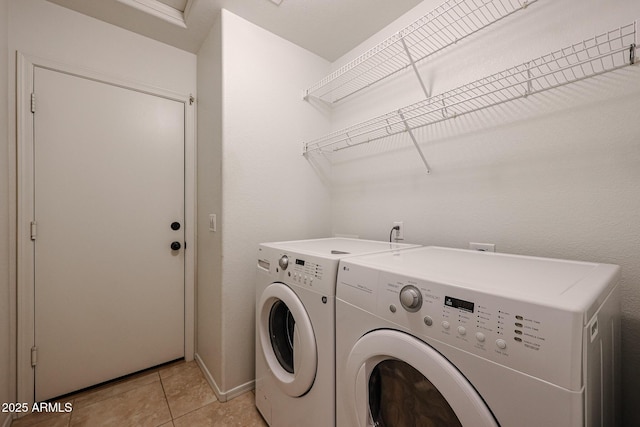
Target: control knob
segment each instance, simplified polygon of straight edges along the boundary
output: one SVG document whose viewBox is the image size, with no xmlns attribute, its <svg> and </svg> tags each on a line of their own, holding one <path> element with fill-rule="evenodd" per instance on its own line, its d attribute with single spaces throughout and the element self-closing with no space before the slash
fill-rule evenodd
<svg viewBox="0 0 640 427">
<path fill-rule="evenodd" d="M 287 255 L 283 255 L 279 260 L 279 266 L 283 269 L 281 270 L 285 270 L 288 268 L 289 260 Z"/>
<path fill-rule="evenodd" d="M 412 285 L 408 285 L 403 287 L 400 293 L 400 301 L 402 305 L 407 311 L 412 312 L 416 312 L 421 309 L 422 303 L 422 297 L 421 293 L 418 288 Z"/>
</svg>

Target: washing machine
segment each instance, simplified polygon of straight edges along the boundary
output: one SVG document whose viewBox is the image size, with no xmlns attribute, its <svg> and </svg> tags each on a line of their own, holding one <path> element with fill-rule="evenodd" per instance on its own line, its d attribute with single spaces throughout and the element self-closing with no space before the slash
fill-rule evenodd
<svg viewBox="0 0 640 427">
<path fill-rule="evenodd" d="M 289 426 L 294 427 L 335 426 L 335 287 L 339 260 L 354 255 L 398 250 L 417 247 L 413 245 L 343 238 L 328 238 L 309 240 L 259 244 L 257 261 L 256 316 L 256 405 L 263 417 L 271 427 Z"/>
<path fill-rule="evenodd" d="M 558 427 L 619 426 L 620 332 L 618 266 L 435 247 L 424 247 L 393 253 L 350 258 L 341 261 L 337 282 L 336 322 L 337 426 L 342 427 L 369 426 Z"/>
</svg>

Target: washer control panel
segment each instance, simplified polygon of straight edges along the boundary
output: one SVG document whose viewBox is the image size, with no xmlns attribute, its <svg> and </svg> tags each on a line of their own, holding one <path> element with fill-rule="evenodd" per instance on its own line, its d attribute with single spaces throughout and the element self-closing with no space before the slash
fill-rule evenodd
<svg viewBox="0 0 640 427">
<path fill-rule="evenodd" d="M 294 282 L 303 285 L 313 286 L 314 281 L 317 282 L 321 281 L 323 276 L 323 268 L 321 264 L 315 263 L 299 256 L 297 256 L 292 260 L 291 269 L 288 275 Z"/>
<path fill-rule="evenodd" d="M 572 366 L 571 361 L 582 352 L 580 342 L 574 338 L 582 334 L 582 315 L 553 308 L 536 305 L 470 289 L 461 285 L 440 283 L 406 277 L 361 266 L 340 267 L 337 297 L 387 320 L 409 331 L 427 342 L 432 339 L 455 347 L 501 364 L 569 388 L 575 387 L 580 378 L 579 366 Z"/>
<path fill-rule="evenodd" d="M 280 281 L 289 284 L 304 287 L 326 295 L 335 296 L 335 280 L 337 273 L 338 260 L 325 260 L 319 257 L 288 252 L 272 248 L 260 247 L 258 251 L 258 271 L 263 272 L 271 276 L 271 281 Z"/>
</svg>

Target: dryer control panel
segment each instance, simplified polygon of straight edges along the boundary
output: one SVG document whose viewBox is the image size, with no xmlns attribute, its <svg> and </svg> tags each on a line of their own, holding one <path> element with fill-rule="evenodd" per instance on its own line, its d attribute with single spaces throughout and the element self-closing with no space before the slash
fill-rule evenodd
<svg viewBox="0 0 640 427">
<path fill-rule="evenodd" d="M 533 351 L 545 350 L 548 340 L 553 339 L 554 331 L 557 327 L 537 310 L 533 313 L 525 308 L 515 308 L 513 302 L 492 302 L 481 295 L 474 295 L 459 289 L 452 288 L 447 289 L 436 283 L 424 282 L 381 275 L 379 284 L 386 290 L 380 295 L 378 310 L 383 311 L 388 306 L 384 317 L 394 321 L 409 320 L 409 316 L 397 312 L 398 303 L 409 313 L 420 312 L 424 325 L 432 329 L 429 335 L 448 341 L 446 337 L 454 337 L 456 344 L 466 346 L 470 345 L 482 351 L 488 351 L 508 357 L 512 357 L 511 347 L 518 345 Z M 425 306 L 423 310 L 409 310 L 403 303 L 402 296 L 408 287 L 419 290 Z"/>
<path fill-rule="evenodd" d="M 572 362 L 580 358 L 582 329 L 582 314 L 527 303 L 450 284 L 407 277 L 358 265 L 342 264 L 339 275 L 337 297 L 385 319 L 428 343 L 435 341 L 446 344 L 572 390 L 579 390 L 582 384 L 581 367 Z"/>
</svg>

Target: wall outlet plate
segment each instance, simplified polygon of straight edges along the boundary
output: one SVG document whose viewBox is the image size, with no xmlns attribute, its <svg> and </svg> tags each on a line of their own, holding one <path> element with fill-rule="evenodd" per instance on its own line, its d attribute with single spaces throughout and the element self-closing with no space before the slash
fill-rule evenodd
<svg viewBox="0 0 640 427">
<path fill-rule="evenodd" d="M 394 230 L 394 236 L 395 240 L 404 240 L 404 228 L 403 223 L 404 222 L 400 221 L 398 222 L 394 222 L 393 225 L 394 227 L 398 226 L 399 228 L 398 230 Z"/>
</svg>

